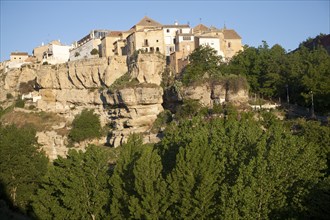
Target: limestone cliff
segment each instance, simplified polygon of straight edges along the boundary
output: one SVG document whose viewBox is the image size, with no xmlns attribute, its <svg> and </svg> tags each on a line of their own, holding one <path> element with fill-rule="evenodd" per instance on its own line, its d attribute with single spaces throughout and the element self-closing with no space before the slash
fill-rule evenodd
<svg viewBox="0 0 330 220">
<path fill-rule="evenodd" d="M 238 103 L 247 101 L 247 88 L 235 84 L 233 80 L 221 81 L 217 83 L 203 83 L 193 86 L 169 87 L 164 90 L 161 86 L 162 74 L 165 69 L 165 61 L 164 56 L 157 54 L 141 54 L 128 58 L 124 56 L 115 56 L 108 58 L 98 58 L 75 61 L 57 65 L 43 65 L 37 64 L 25 66 L 5 72 L 2 68 L 0 72 L 0 105 L 4 108 L 14 103 L 19 96 L 28 99 L 28 106 L 24 111 L 41 113 L 46 112 L 61 116 L 65 121 L 60 129 L 55 123 L 52 129 L 38 131 L 37 135 L 38 141 L 51 159 L 56 159 L 59 155 L 65 156 L 67 152 L 67 135 L 74 117 L 84 109 L 93 109 L 100 117 L 102 126 L 106 126 L 110 134 L 92 143 L 108 144 L 116 147 L 123 143 L 131 133 L 141 133 L 145 136 L 145 140 L 149 142 L 158 140 L 150 132 L 151 128 L 159 113 L 163 112 L 163 107 L 179 105 L 185 99 L 192 99 L 197 100 L 204 106 L 212 107 L 214 103 L 220 103 L 227 101 Z M 77 147 L 84 147 L 88 142 L 77 144 Z"/>
<path fill-rule="evenodd" d="M 86 108 L 94 110 L 100 117 L 102 126 L 112 125 L 112 131 L 111 136 L 103 138 L 103 144 L 109 144 L 117 146 L 126 140 L 127 136 L 133 132 L 144 133 L 148 131 L 159 113 L 163 110 L 162 103 L 163 90 L 160 86 L 161 80 L 161 74 L 165 66 L 165 61 L 157 54 L 141 54 L 128 62 L 126 56 L 116 56 L 108 58 L 99 58 L 69 62 L 65 64 L 55 65 L 27 65 L 17 69 L 13 69 L 7 72 L 1 71 L 0 89 L 1 93 L 0 100 L 1 106 L 5 108 L 14 102 L 20 96 L 31 98 L 30 104 L 36 107 L 36 111 L 43 111 L 56 113 L 64 117 L 68 123 L 68 127 L 76 115 Z M 66 144 L 67 144 L 66 137 L 56 133 L 56 129 L 37 132 L 38 141 L 51 159 L 55 159 L 59 155 L 63 156 L 67 153 Z M 112 94 L 108 91 L 108 87 L 127 72 L 129 72 L 130 78 L 138 80 L 138 84 L 131 87 L 127 87 L 118 89 Z M 9 93 L 12 98 L 8 100 Z"/>
</svg>

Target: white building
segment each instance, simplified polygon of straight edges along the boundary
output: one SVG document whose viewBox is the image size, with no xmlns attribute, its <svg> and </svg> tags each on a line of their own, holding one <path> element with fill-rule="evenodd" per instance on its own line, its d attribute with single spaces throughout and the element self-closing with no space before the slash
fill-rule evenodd
<svg viewBox="0 0 330 220">
<path fill-rule="evenodd" d="M 47 51 L 44 52 L 43 58 L 43 62 L 47 62 L 51 64 L 53 64 L 64 63 L 68 61 L 70 56 L 70 48 L 71 50 L 72 46 L 61 45 L 53 44 L 49 44 Z"/>
<path fill-rule="evenodd" d="M 217 55 L 222 57 L 223 59 L 224 57 L 224 53 L 220 48 L 220 38 L 217 36 L 197 36 L 199 37 L 195 37 L 196 48 L 200 46 L 208 46 L 214 49 L 217 53 Z"/>
<path fill-rule="evenodd" d="M 101 39 L 106 36 L 106 34 L 110 31 L 108 30 L 92 30 L 90 33 L 78 41 L 74 43 L 73 47 L 70 51 L 70 56 L 69 60 L 71 61 L 75 60 L 92 58 L 96 56 L 98 57 L 98 54 L 96 55 L 91 54 L 91 50 L 96 49 L 100 54 Z"/>
<path fill-rule="evenodd" d="M 176 22 L 174 25 L 163 25 L 164 38 L 165 48 L 165 54 L 166 56 L 170 56 L 170 54 L 176 51 L 175 47 L 176 41 L 176 35 L 179 34 L 188 34 L 192 32 L 191 27 L 190 29 L 189 25 L 180 25 Z"/>
</svg>

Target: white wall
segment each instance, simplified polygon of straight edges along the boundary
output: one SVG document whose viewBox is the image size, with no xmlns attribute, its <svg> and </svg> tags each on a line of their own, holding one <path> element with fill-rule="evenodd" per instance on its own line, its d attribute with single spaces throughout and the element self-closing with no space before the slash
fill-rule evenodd
<svg viewBox="0 0 330 220">
<path fill-rule="evenodd" d="M 199 38 L 199 46 L 203 45 L 205 46 L 209 46 L 217 51 L 217 55 L 220 56 L 224 57 L 224 55 L 223 51 L 220 50 L 220 39 L 218 38 Z"/>
<path fill-rule="evenodd" d="M 54 45 L 50 45 L 49 50 L 53 52 L 53 55 L 42 61 L 47 61 L 48 63 L 55 64 L 60 63 L 64 63 L 68 61 L 70 56 L 70 51 L 71 46 Z"/>
<path fill-rule="evenodd" d="M 176 37 L 177 32 L 184 33 L 190 33 L 190 29 L 191 30 L 189 27 L 185 28 L 179 27 L 164 27 L 163 30 L 164 34 L 165 50 L 165 54 L 166 56 L 170 56 L 170 53 L 175 51 L 175 47 L 174 40 Z M 170 51 L 170 49 L 171 47 L 173 51 Z M 167 32 L 168 31 L 170 32 Z"/>
<path fill-rule="evenodd" d="M 99 39 L 93 39 L 78 47 L 71 50 L 70 53 L 70 61 L 82 59 L 91 58 L 96 57 L 92 55 L 89 53 L 95 48 L 99 50 L 98 45 L 101 44 L 101 40 Z M 75 55 L 77 51 L 80 55 L 76 57 L 75 56 Z"/>
</svg>

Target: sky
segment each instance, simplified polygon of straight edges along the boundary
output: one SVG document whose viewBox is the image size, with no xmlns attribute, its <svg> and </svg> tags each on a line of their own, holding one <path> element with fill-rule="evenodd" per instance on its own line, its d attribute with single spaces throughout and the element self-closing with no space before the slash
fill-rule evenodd
<svg viewBox="0 0 330 220">
<path fill-rule="evenodd" d="M 330 0 L 322 0 L 286 1 L 282 0 L 272 1 L 251 1 L 247 0 L 237 1 L 188 1 L 177 1 L 173 0 L 161 1 L 128 1 L 124 0 L 120 1 L 59 1 L 32 1 L 0 0 L 1 5 L 0 40 L 0 55 L 1 61 L 9 59 L 10 53 L 15 51 L 32 53 L 33 49 L 41 44 L 60 39 L 62 43 L 69 45 L 75 41 L 80 39 L 94 29 L 128 30 L 146 15 L 162 24 L 172 24 L 176 21 L 180 24 L 189 24 L 192 28 L 200 23 L 221 28 L 225 25 L 227 29 L 234 29 L 242 38 L 243 44 L 256 47 L 262 44 L 263 39 L 270 47 L 278 43 L 288 51 L 297 48 L 300 43 L 310 37 L 314 37 L 321 33 L 330 34 Z"/>
</svg>

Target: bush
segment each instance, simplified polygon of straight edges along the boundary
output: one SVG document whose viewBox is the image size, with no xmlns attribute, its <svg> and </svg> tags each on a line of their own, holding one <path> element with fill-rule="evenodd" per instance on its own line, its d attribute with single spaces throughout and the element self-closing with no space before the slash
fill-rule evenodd
<svg viewBox="0 0 330 220">
<path fill-rule="evenodd" d="M 101 133 L 101 128 L 99 116 L 93 113 L 93 110 L 84 110 L 80 113 L 82 114 L 77 115 L 73 121 L 72 126 L 72 128 L 69 134 L 69 136 L 70 140 L 74 142 L 78 142 L 89 139 L 97 138 L 101 136 L 102 132 Z"/>
<path fill-rule="evenodd" d="M 201 109 L 201 105 L 198 100 L 184 100 L 183 104 L 180 106 L 176 114 L 177 119 L 179 119 L 192 118 L 192 117 L 197 115 L 198 114 L 200 109 Z"/>
<path fill-rule="evenodd" d="M 75 52 L 75 55 L 73 56 L 77 57 L 81 55 L 80 54 L 79 52 Z"/>
<path fill-rule="evenodd" d="M 162 127 L 167 126 L 165 125 L 169 123 L 173 120 L 172 115 L 172 113 L 168 110 L 164 110 L 164 111 L 158 114 L 157 117 L 157 118 L 154 123 L 151 130 L 154 132 L 158 132 L 161 131 Z"/>
<path fill-rule="evenodd" d="M 7 93 L 6 96 L 7 99 L 12 99 L 13 97 L 14 96 L 10 93 Z"/>
<path fill-rule="evenodd" d="M 42 65 L 48 65 L 49 64 L 46 60 L 45 63 L 44 61 Z"/>
<path fill-rule="evenodd" d="M 95 48 L 91 50 L 90 54 L 93 55 L 98 55 L 99 53 L 97 49 Z"/>
<path fill-rule="evenodd" d="M 22 108 L 24 108 L 25 104 L 25 100 L 23 100 L 20 98 L 18 99 L 17 99 L 15 103 L 15 107 Z"/>
</svg>

